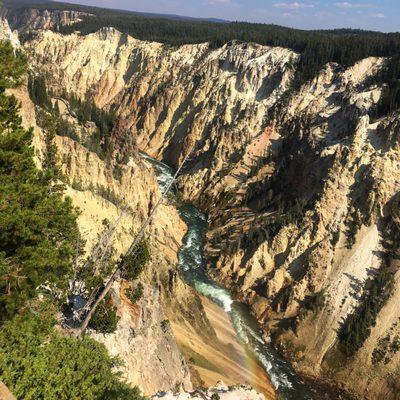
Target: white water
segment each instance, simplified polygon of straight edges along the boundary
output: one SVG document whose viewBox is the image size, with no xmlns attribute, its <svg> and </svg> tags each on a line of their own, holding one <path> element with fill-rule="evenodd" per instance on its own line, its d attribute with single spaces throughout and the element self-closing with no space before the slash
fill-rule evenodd
<svg viewBox="0 0 400 400">
<path fill-rule="evenodd" d="M 312 400 L 309 390 L 302 384 L 297 376 L 285 361 L 263 338 L 261 330 L 256 321 L 245 305 L 234 301 L 229 291 L 221 287 L 211 280 L 206 271 L 202 248 L 207 225 L 205 216 L 197 209 L 188 203 L 179 208 L 182 219 L 186 222 L 188 229 L 184 242 L 179 254 L 179 267 L 185 280 L 195 288 L 197 292 L 209 298 L 224 309 L 230 315 L 236 332 L 241 341 L 246 344 L 263 366 L 270 378 L 273 385 L 279 394 L 287 400 Z M 153 159 L 144 153 L 143 157 L 155 166 L 158 182 L 163 192 L 172 178 L 172 170 L 166 165 Z"/>
</svg>

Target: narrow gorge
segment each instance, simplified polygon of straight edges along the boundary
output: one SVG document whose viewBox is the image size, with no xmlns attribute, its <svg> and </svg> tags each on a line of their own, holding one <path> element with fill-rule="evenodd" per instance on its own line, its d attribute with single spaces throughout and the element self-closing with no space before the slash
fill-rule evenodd
<svg viewBox="0 0 400 400">
<path fill-rule="evenodd" d="M 66 192 L 80 212 L 77 225 L 86 242 L 84 252 L 89 256 L 108 229 L 112 238 L 111 260 L 124 253 L 162 194 L 175 169 L 187 158 L 173 191 L 158 209 L 147 232 L 151 258 L 140 279 L 143 295 L 135 304 L 126 294 L 131 282 L 122 280 L 113 285 L 112 298 L 120 316 L 115 333 L 105 334 L 92 330 L 90 335 L 125 362 L 120 371 L 129 384 L 138 385 L 145 395 L 167 399 L 325 399 L 398 399 L 400 391 L 400 278 L 399 265 L 400 121 L 398 112 L 378 113 L 389 84 L 382 81 L 389 58 L 370 56 L 346 66 L 329 61 L 311 79 L 298 83 L 302 55 L 293 49 L 234 40 L 217 47 L 207 43 L 175 45 L 138 39 L 109 25 L 89 34 L 61 30 L 92 17 L 89 11 L 2 8 L 1 38 L 12 39 L 13 45 L 28 56 L 30 79 L 43 80 L 53 109 L 65 124 L 56 132 L 55 141 L 62 172 L 67 177 Z M 40 168 L 45 160 L 46 136 L 40 106 L 33 103 L 28 80 L 22 87 L 10 90 L 22 104 L 21 115 L 25 128 L 34 127 L 35 162 Z M 97 137 L 95 120 L 83 121 L 76 104 L 103 110 L 117 120 L 109 134 Z M 24 43 L 18 43 L 16 29 Z"/>
<path fill-rule="evenodd" d="M 183 203 L 179 208 L 180 214 L 187 226 L 188 230 L 179 254 L 179 262 L 178 266 L 185 281 L 196 289 L 199 294 L 206 297 L 203 301 L 208 317 L 213 320 L 212 312 L 208 308 L 213 308 L 215 315 L 215 322 L 229 324 L 221 313 L 226 312 L 233 325 L 238 338 L 244 345 L 238 361 L 229 360 L 232 364 L 229 378 L 235 380 L 234 364 L 238 363 L 240 367 L 246 370 L 245 380 L 255 388 L 269 396 L 271 392 L 264 385 L 269 383 L 270 378 L 274 389 L 286 399 L 312 399 L 311 390 L 306 387 L 291 369 L 282 357 L 269 345 L 264 341 L 262 331 L 248 309 L 242 304 L 234 301 L 229 291 L 221 287 L 209 277 L 205 268 L 205 263 L 203 253 L 203 242 L 207 230 L 206 217 L 190 203 Z M 155 166 L 160 186 L 164 189 L 167 182 L 173 178 L 172 170 L 168 166 L 145 155 Z M 219 357 L 223 359 L 229 357 L 230 351 L 226 349 L 220 354 L 212 352 L 207 353 L 206 347 L 203 343 L 203 349 L 199 350 L 201 356 L 208 357 L 209 362 Z M 184 337 L 181 341 L 183 352 L 187 346 L 187 337 L 191 337 L 190 333 L 184 331 Z M 175 337 L 182 337 L 182 329 L 177 326 Z M 218 307 L 210 307 L 206 298 L 212 300 Z M 264 378 L 262 369 L 269 375 Z M 217 329 L 217 334 L 224 334 Z M 244 379 L 239 376 L 237 379 Z"/>
</svg>

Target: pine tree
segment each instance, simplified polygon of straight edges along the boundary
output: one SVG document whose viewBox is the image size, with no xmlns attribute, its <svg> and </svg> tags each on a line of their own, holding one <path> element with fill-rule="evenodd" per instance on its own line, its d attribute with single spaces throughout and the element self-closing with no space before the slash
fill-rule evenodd
<svg viewBox="0 0 400 400">
<path fill-rule="evenodd" d="M 56 99 L 55 104 L 53 108 L 53 110 L 56 116 L 60 116 L 60 114 L 59 101 L 57 100 Z"/>
<path fill-rule="evenodd" d="M 49 97 L 44 77 L 41 76 L 37 77 L 29 76 L 28 84 L 28 88 L 30 96 L 32 102 L 40 107 L 50 110 L 52 108 L 51 103 L 50 97 Z"/>
<path fill-rule="evenodd" d="M 89 400 L 144 400 L 137 388 L 132 388 L 120 380 L 121 375 L 113 370 L 121 364 L 119 360 L 109 356 L 104 346 L 87 337 L 80 340 L 60 334 L 54 329 L 60 301 L 66 294 L 67 284 L 72 272 L 72 263 L 79 250 L 79 233 L 76 222 L 77 214 L 69 198 L 64 198 L 62 187 L 57 182 L 57 166 L 54 142 L 55 127 L 48 123 L 46 134 L 46 152 L 42 172 L 37 169 L 33 160 L 32 131 L 23 129 L 18 113 L 19 105 L 15 97 L 6 94 L 6 90 L 20 83 L 24 73 L 25 61 L 21 56 L 16 57 L 9 43 L 0 42 L 1 63 L 0 68 L 0 381 L 4 382 L 18 399 L 30 400 L 43 399 L 76 400 L 84 399 Z"/>
<path fill-rule="evenodd" d="M 32 311 L 16 316 L 5 324 L 0 333 L 0 379 L 4 381 L 18 399 L 30 400 L 43 399 L 74 400 L 144 400 L 137 388 L 131 388 L 120 380 L 121 375 L 113 370 L 121 364 L 118 359 L 109 357 L 106 348 L 88 337 L 79 340 L 66 336 L 62 336 L 54 330 L 56 308 L 48 303 L 32 304 Z"/>
<path fill-rule="evenodd" d="M 0 255 L 0 320 L 11 317 L 30 299 L 38 295 L 38 288 L 43 284 L 53 286 L 56 291 L 66 292 L 68 278 L 72 273 L 71 261 L 73 250 L 73 241 L 77 234 L 76 213 L 70 199 L 64 199 L 61 188 L 54 184 L 55 174 L 37 170 L 33 160 L 32 131 L 22 128 L 18 102 L 14 96 L 7 95 L 5 91 L 21 82 L 26 61 L 20 56 L 15 57 L 10 43 L 0 43 L 0 53 L 3 57 L 0 69 Z M 51 148 L 46 156 L 46 164 L 51 165 L 54 161 L 54 148 Z"/>
</svg>

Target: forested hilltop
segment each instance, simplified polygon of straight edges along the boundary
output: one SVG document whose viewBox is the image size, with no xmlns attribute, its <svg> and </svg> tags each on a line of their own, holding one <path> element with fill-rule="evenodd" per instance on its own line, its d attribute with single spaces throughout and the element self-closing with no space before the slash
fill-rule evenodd
<svg viewBox="0 0 400 400">
<path fill-rule="evenodd" d="M 6 0 L 5 5 L 8 9 L 21 10 L 32 8 L 43 10 L 72 10 L 87 13 L 80 22 L 57 29 L 65 35 L 79 30 L 83 35 L 95 32 L 104 27 L 113 27 L 138 39 L 165 43 L 173 46 L 208 42 L 211 48 L 220 47 L 231 41 L 254 42 L 262 45 L 287 47 L 301 54 L 300 62 L 296 69 L 296 86 L 300 86 L 314 77 L 327 62 L 336 62 L 342 67 L 348 67 L 360 60 L 371 56 L 378 57 L 389 57 L 386 70 L 384 70 L 376 83 L 388 85 L 380 106 L 375 114 L 379 117 L 400 107 L 400 87 L 398 79 L 400 68 L 400 34 L 346 29 L 309 31 L 289 28 L 275 25 L 240 22 L 221 23 L 217 22 L 175 18 L 93 7 L 36 0 Z"/>
<path fill-rule="evenodd" d="M 46 114 L 52 113 L 58 132 L 59 152 L 68 156 L 79 144 L 83 170 L 93 162 L 85 154 L 88 149 L 106 163 L 110 157 L 103 147 L 113 116 L 125 116 L 138 147 L 176 166 L 193 145 L 195 151 L 178 180 L 182 198 L 196 203 L 208 216 L 209 226 L 204 248 L 210 274 L 246 301 L 274 345 L 288 357 L 298 370 L 319 379 L 328 379 L 364 398 L 395 398 L 399 392 L 400 339 L 400 273 L 398 261 L 400 168 L 400 120 L 398 110 L 399 56 L 397 52 L 397 34 L 349 31 L 316 33 L 316 38 L 324 38 L 326 46 L 314 39 L 300 55 L 288 49 L 235 41 L 214 50 L 206 44 L 180 47 L 136 40 L 115 29 L 105 28 L 90 35 L 32 32 L 33 40 L 26 40 L 24 47 L 38 76 L 31 76 L 29 87 L 32 101 Z M 58 30 L 58 25 L 89 17 L 77 12 L 54 12 L 22 8 L 9 11 L 13 27 L 30 34 L 25 28 Z M 366 36 L 374 39 L 354 51 L 364 59 L 345 69 L 350 60 L 321 66 L 314 78 L 306 68 L 306 61 L 315 66 L 342 53 L 345 48 L 334 47 L 344 36 L 362 41 Z M 83 199 L 87 188 L 97 189 L 104 184 L 94 175 L 71 175 L 72 187 Z M 124 170 L 110 165 L 110 182 L 116 196 L 105 195 L 117 206 L 127 188 L 113 183 L 125 180 Z M 140 340 L 135 350 L 125 345 L 123 352 L 138 355 L 137 359 L 147 357 L 146 340 Z M 374 44 L 379 52 L 392 48 L 394 57 L 371 57 Z M 279 28 L 294 35 L 293 40 L 311 33 Z M 160 337 L 165 337 L 165 317 L 159 319 Z M 152 195 L 144 204 L 144 216 L 155 201 Z M 78 122 L 88 126 L 95 135 L 88 138 Z M 60 95 L 72 110 L 67 113 L 64 102 L 52 103 Z M 82 214 L 93 208 L 80 201 Z M 121 135 L 111 137 L 111 144 L 121 143 Z M 222 31 L 231 24 L 211 24 Z M 98 106 L 108 110 L 110 115 L 100 115 Z M 135 186 L 134 191 L 144 193 L 144 186 Z M 171 231 L 175 223 L 157 231 Z M 159 375 L 151 362 L 152 375 Z M 313 81 L 304 83 L 308 74 Z M 166 271 L 166 283 L 172 276 Z M 313 54 L 312 45 L 320 49 Z M 129 293 L 135 298 L 142 293 Z"/>
</svg>

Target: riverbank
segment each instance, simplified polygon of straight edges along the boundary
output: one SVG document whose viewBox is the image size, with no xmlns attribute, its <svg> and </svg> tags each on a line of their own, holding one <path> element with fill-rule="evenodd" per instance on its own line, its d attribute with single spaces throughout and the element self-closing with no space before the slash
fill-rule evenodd
<svg viewBox="0 0 400 400">
<path fill-rule="evenodd" d="M 227 385 L 249 384 L 265 396 L 266 400 L 275 399 L 275 392 L 267 374 L 262 366 L 254 356 L 238 338 L 234 328 L 229 314 L 206 297 L 202 296 L 202 301 L 206 315 L 218 338 L 212 342 L 208 338 L 204 337 L 191 326 L 187 324 L 171 323 L 179 347 L 184 356 L 204 386 L 213 386 L 222 379 Z"/>
<path fill-rule="evenodd" d="M 178 207 L 179 213 L 188 228 L 179 253 L 178 268 L 183 279 L 195 289 L 200 297 L 204 295 L 205 314 L 214 332 L 200 332 L 194 322 L 184 322 L 171 318 L 175 336 L 181 350 L 191 368 L 192 381 L 199 386 L 207 384 L 212 385 L 222 378 L 227 384 L 235 385 L 247 382 L 260 391 L 266 394 L 267 400 L 274 398 L 274 390 L 285 400 L 314 400 L 310 392 L 286 361 L 273 347 L 266 343 L 259 325 L 246 305 L 233 300 L 231 293 L 213 281 L 207 273 L 203 251 L 204 241 L 208 227 L 206 217 L 195 207 L 189 203 L 180 203 Z M 144 159 L 154 165 L 161 191 L 165 190 L 174 175 L 170 167 L 142 153 Z"/>
</svg>

